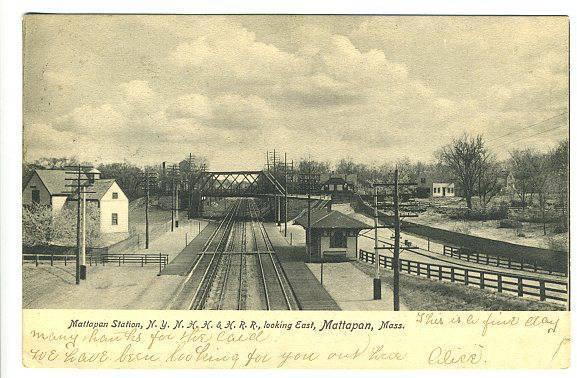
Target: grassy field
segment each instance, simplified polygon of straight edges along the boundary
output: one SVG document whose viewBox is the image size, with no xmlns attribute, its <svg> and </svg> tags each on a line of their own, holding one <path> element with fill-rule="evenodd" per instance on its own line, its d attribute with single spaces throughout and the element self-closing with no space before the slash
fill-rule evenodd
<svg viewBox="0 0 577 378">
<path fill-rule="evenodd" d="M 401 296 L 403 303 L 412 311 L 557 311 L 566 310 L 563 306 L 543 302 L 521 299 L 505 294 L 500 294 L 467 286 L 429 280 L 412 276 L 401 274 L 400 278 Z M 368 275 L 373 275 L 375 266 L 360 262 L 355 262 L 356 266 Z M 381 271 L 381 277 L 385 285 L 393 286 L 393 276 L 392 271 Z"/>
<path fill-rule="evenodd" d="M 456 220 L 450 219 L 447 215 L 438 213 L 433 210 L 428 210 L 411 219 L 412 223 L 413 222 L 429 226 L 491 239 L 504 241 L 516 244 L 524 245 L 543 248 L 549 248 L 552 239 L 559 243 L 567 242 L 568 233 L 544 235 L 542 225 L 535 223 L 523 222 L 522 232 L 523 236 L 520 236 L 515 229 L 503 228 L 498 228 L 499 220 L 478 221 L 464 220 Z"/>
</svg>

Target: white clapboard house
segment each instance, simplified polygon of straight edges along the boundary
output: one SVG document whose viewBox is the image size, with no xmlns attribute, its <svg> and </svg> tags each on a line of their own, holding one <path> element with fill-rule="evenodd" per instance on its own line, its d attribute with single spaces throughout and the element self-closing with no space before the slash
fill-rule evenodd
<svg viewBox="0 0 577 378">
<path fill-rule="evenodd" d="M 94 169 L 84 174 L 84 179 L 92 183 L 88 191 L 95 192 L 86 194 L 86 201 L 97 205 L 100 222 L 100 230 L 101 234 L 120 233 L 127 233 L 129 222 L 128 216 L 129 200 L 115 179 L 100 179 L 100 172 Z M 35 203 L 50 206 L 54 215 L 68 205 L 76 204 L 76 196 L 67 193 L 71 189 L 65 185 L 74 182 L 65 179 L 72 176 L 66 174 L 66 170 L 52 169 L 36 169 L 32 174 L 23 187 L 22 201 L 24 206 Z"/>
</svg>

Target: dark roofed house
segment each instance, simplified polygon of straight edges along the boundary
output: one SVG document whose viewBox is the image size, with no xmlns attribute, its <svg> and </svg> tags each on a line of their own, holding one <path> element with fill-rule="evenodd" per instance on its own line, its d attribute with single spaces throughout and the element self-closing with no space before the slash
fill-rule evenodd
<svg viewBox="0 0 577 378">
<path fill-rule="evenodd" d="M 100 179 L 100 171 L 93 169 L 85 174 L 83 179 L 91 183 L 89 191 L 94 193 L 86 193 L 86 201 L 96 204 L 99 213 L 101 233 L 128 233 L 128 199 L 120 187 L 114 179 Z M 65 170 L 51 169 L 36 169 L 23 187 L 22 201 L 23 205 L 42 204 L 51 207 L 53 215 L 57 213 L 65 206 L 76 203 L 78 196 L 69 193 L 71 188 L 65 186 L 73 181 L 66 181 L 67 175 Z"/>
<path fill-rule="evenodd" d="M 322 209 L 312 211 L 310 216 L 311 238 L 311 253 L 313 259 L 325 258 L 336 259 L 356 259 L 358 255 L 357 240 L 359 232 L 364 229 L 372 228 L 372 226 L 351 217 L 336 210 Z M 307 213 L 305 213 L 293 221 L 299 225 L 307 229 L 308 220 Z"/>
</svg>

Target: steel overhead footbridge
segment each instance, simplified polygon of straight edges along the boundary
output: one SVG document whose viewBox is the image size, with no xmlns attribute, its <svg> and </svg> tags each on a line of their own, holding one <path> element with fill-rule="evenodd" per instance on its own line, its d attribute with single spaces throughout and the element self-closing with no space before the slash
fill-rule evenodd
<svg viewBox="0 0 577 378">
<path fill-rule="evenodd" d="M 217 172 L 203 171 L 191 182 L 193 190 L 199 192 L 202 196 L 211 197 L 268 197 L 285 196 L 288 198 L 293 198 L 306 199 L 309 194 L 304 191 L 288 187 L 287 183 L 279 181 L 270 171 L 231 171 Z M 310 193 L 310 199 L 330 199 L 330 196 L 320 193 Z"/>
</svg>

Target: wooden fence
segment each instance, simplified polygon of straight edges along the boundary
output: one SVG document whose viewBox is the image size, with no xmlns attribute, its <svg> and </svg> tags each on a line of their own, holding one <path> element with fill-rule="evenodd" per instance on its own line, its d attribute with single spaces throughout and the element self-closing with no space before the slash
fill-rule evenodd
<svg viewBox="0 0 577 378">
<path fill-rule="evenodd" d="M 143 266 L 152 264 L 159 265 L 161 270 L 168 262 L 168 254 L 164 254 L 160 253 L 156 254 L 152 253 L 148 254 L 98 254 L 88 253 L 87 258 L 89 266 L 96 265 L 94 266 L 112 264 L 120 266 L 130 264 Z M 23 254 L 23 261 L 29 261 L 34 262 L 36 266 L 45 262 L 49 262 L 52 267 L 56 263 L 64 263 L 65 266 L 69 264 L 75 264 L 76 255 L 72 254 L 66 254 L 62 255 L 53 253 L 49 254 L 35 253 L 37 254 Z"/>
<path fill-rule="evenodd" d="M 402 272 L 434 280 L 458 283 L 483 289 L 495 290 L 500 293 L 513 293 L 519 297 L 526 297 L 546 301 L 567 302 L 568 287 L 567 282 L 560 280 L 555 280 L 494 272 L 488 272 L 480 270 L 437 264 L 424 263 L 410 260 L 399 259 L 400 272 Z M 386 269 L 392 269 L 393 265 L 392 256 L 379 255 L 379 265 Z M 360 250 L 360 260 L 371 264 L 375 263 L 374 252 Z"/>
<path fill-rule="evenodd" d="M 541 267 L 535 263 L 527 262 L 523 261 L 523 259 L 516 260 L 506 256 L 502 257 L 498 255 L 491 255 L 454 247 L 447 245 L 443 245 L 443 255 L 459 259 L 482 264 L 508 268 L 539 273 L 552 274 L 562 276 L 566 276 L 565 274 Z"/>
</svg>

